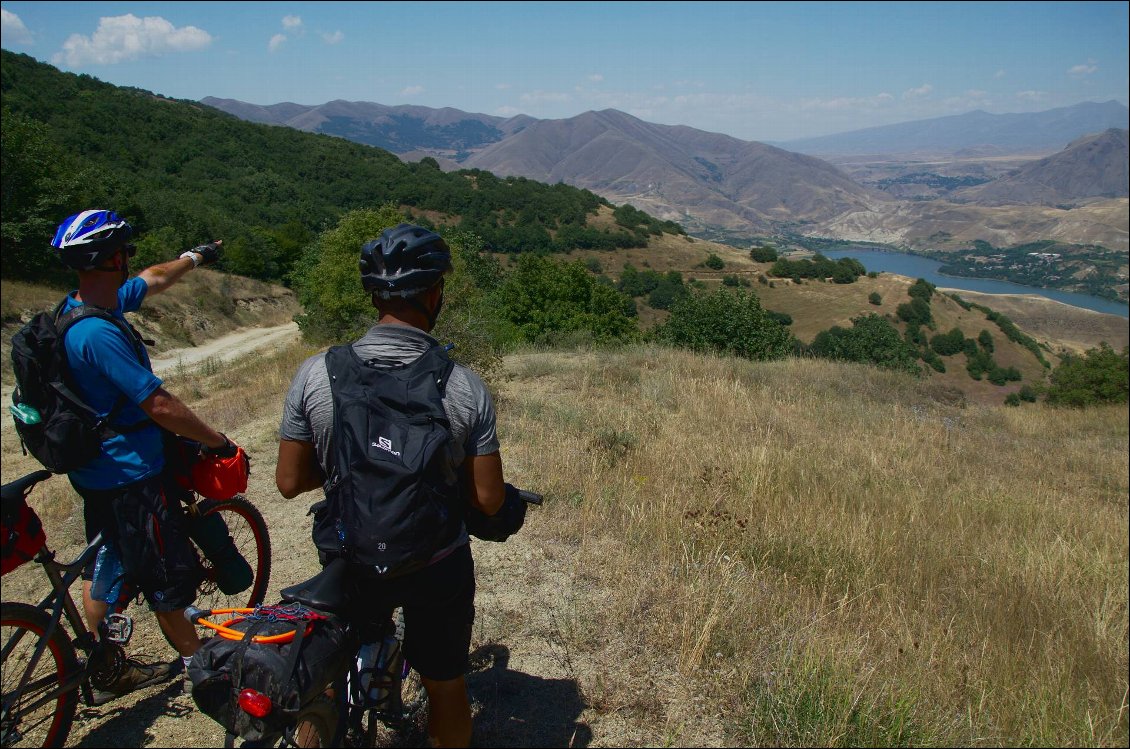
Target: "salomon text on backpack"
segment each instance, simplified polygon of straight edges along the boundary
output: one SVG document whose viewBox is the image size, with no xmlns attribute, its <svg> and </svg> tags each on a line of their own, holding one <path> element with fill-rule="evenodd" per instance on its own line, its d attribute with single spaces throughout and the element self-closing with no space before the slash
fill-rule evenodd
<svg viewBox="0 0 1130 749">
<path fill-rule="evenodd" d="M 314 506 L 313 539 L 321 552 L 369 567 L 379 575 L 392 577 L 424 567 L 434 554 L 453 542 L 462 528 L 464 502 L 449 451 L 453 437 L 441 399 L 453 366 L 442 346 L 434 346 L 412 364 L 391 368 L 377 368 L 364 363 L 349 345 L 333 347 L 325 354 L 334 406 L 332 474 L 325 501 Z"/>
<path fill-rule="evenodd" d="M 81 467 L 101 454 L 103 442 L 117 434 L 138 430 L 150 424 L 148 418 L 126 427 L 112 423 L 129 400 L 122 394 L 106 417 L 101 417 L 79 397 L 67 360 L 63 339 L 67 330 L 81 319 L 92 316 L 106 320 L 120 328 L 133 345 L 140 361 L 144 361 L 144 345 L 139 336 L 127 322 L 101 307 L 85 304 L 63 313 L 64 299 L 51 313 L 40 312 L 12 337 L 12 361 L 17 384 L 12 396 L 11 410 L 17 431 L 26 452 L 30 452 L 44 467 L 55 473 L 66 473 Z"/>
</svg>

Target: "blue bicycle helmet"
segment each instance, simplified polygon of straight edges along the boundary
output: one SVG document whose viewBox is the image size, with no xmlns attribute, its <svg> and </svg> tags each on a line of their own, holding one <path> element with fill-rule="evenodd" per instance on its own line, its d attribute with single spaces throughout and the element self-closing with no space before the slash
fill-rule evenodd
<svg viewBox="0 0 1130 749">
<path fill-rule="evenodd" d="M 67 266 L 77 270 L 91 270 L 102 264 L 104 260 L 125 247 L 132 234 L 132 227 L 114 212 L 100 209 L 92 209 L 70 216 L 60 224 L 51 245 L 58 250 L 59 259 Z"/>
<path fill-rule="evenodd" d="M 394 297 L 411 297 L 435 285 L 452 267 L 450 249 L 444 240 L 437 234 L 419 226 L 404 223 L 384 231 L 380 237 L 363 245 L 359 264 L 363 286 L 367 292 L 388 299 Z"/>
</svg>

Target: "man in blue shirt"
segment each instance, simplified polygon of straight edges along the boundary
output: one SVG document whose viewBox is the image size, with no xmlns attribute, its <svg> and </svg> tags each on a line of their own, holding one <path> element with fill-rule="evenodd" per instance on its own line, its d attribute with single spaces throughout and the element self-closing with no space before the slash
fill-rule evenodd
<svg viewBox="0 0 1130 749">
<path fill-rule="evenodd" d="M 237 446 L 194 414 L 185 404 L 163 388 L 162 380 L 154 375 L 142 342 L 129 339 L 120 327 L 94 316 L 81 318 L 64 336 L 67 359 L 79 394 L 101 417 L 109 414 L 124 396 L 125 401 L 111 426 L 122 430 L 104 442 L 101 455 L 68 475 L 74 487 L 83 498 L 87 540 L 100 532 L 117 547 L 125 574 L 144 594 L 166 636 L 186 664 L 201 643 L 193 625 L 184 618 L 183 611 L 195 598 L 198 564 L 196 552 L 189 539 L 185 512 L 165 474 L 162 429 L 198 442 L 215 455 L 234 456 Z M 79 286 L 65 301 L 63 312 L 83 304 L 99 306 L 124 319 L 124 313 L 136 311 L 147 296 L 163 292 L 196 267 L 217 260 L 221 241 L 192 249 L 175 260 L 149 267 L 130 279 L 129 261 L 134 252 L 131 226 L 110 210 L 88 210 L 70 217 L 61 224 L 52 243 L 63 263 L 78 272 Z M 130 659 L 122 675 L 108 689 L 94 693 L 97 704 L 147 685 L 167 680 L 180 671 L 173 663 L 146 665 Z M 92 598 L 90 571 L 84 576 L 83 601 L 85 615 L 95 633 L 109 606 Z"/>
</svg>

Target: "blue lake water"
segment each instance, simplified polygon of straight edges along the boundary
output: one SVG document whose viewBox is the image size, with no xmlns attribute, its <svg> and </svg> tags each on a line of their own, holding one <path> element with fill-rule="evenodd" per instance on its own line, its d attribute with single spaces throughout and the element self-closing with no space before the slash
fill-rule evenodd
<svg viewBox="0 0 1130 749">
<path fill-rule="evenodd" d="M 1004 281 L 944 275 L 938 272 L 941 262 L 913 255 L 877 250 L 858 249 L 854 250 L 836 250 L 822 251 L 823 255 L 832 259 L 851 257 L 858 259 L 869 271 L 881 271 L 906 276 L 912 279 L 921 278 L 940 287 L 994 294 L 1019 294 L 1036 295 L 1075 306 L 1099 312 L 1116 315 L 1126 318 L 1130 317 L 1130 308 L 1125 304 L 1085 294 L 1035 287 Z"/>
</svg>

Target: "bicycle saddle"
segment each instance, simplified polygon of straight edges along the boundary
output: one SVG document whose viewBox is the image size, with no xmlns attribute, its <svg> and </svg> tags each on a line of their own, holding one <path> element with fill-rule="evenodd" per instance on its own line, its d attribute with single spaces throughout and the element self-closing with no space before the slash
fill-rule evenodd
<svg viewBox="0 0 1130 749">
<path fill-rule="evenodd" d="M 23 501 L 34 485 L 52 476 L 51 471 L 39 470 L 6 484 L 0 487 L 0 493 L 4 509 L 8 509 L 9 505 L 13 503 L 19 504 Z"/>
<path fill-rule="evenodd" d="M 295 602 L 314 609 L 336 613 L 342 610 L 347 602 L 345 579 L 348 564 L 344 558 L 336 558 L 328 564 L 315 576 L 301 583 L 282 589 L 280 593 L 284 603 Z"/>
</svg>

